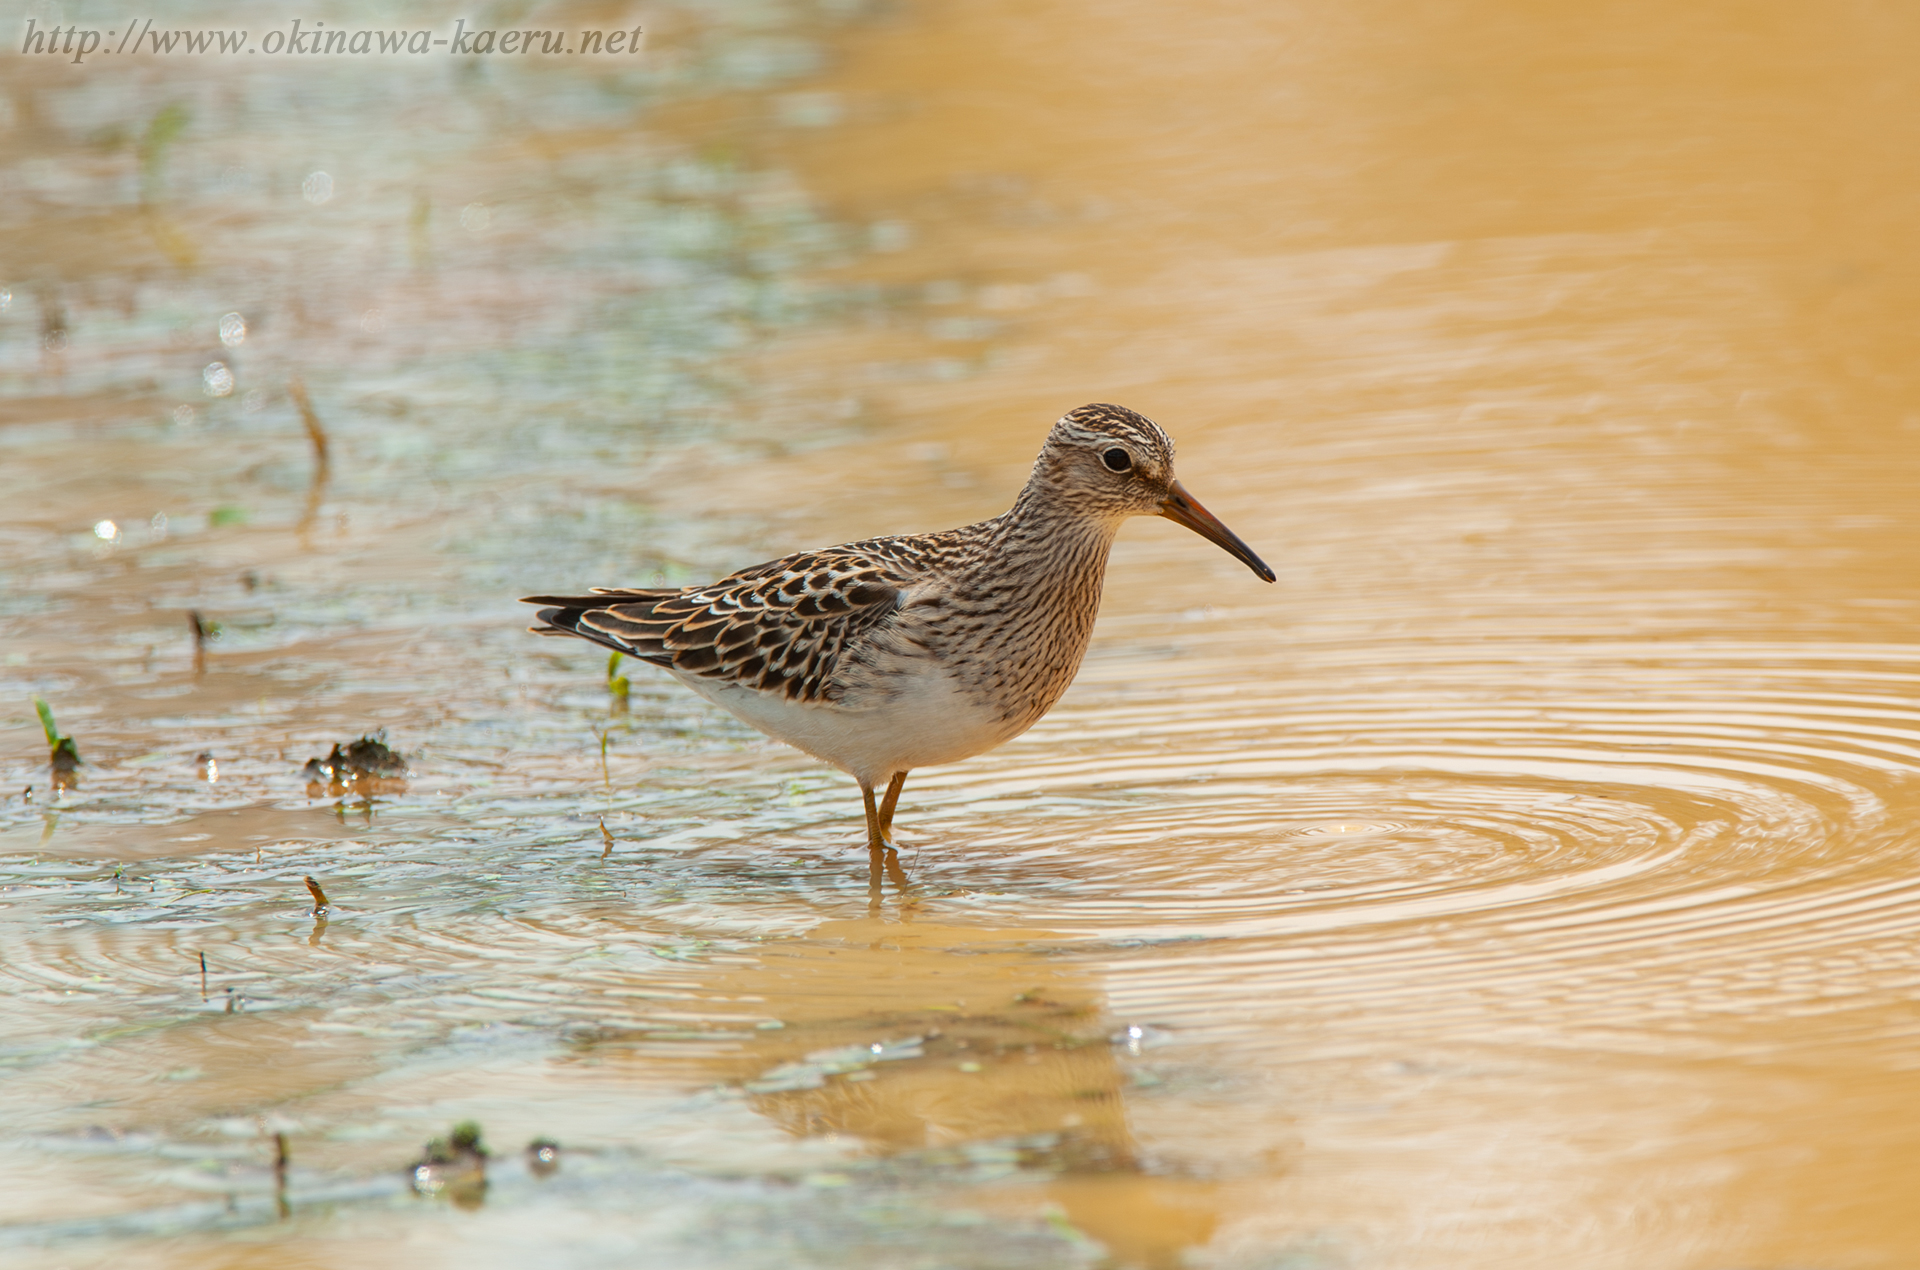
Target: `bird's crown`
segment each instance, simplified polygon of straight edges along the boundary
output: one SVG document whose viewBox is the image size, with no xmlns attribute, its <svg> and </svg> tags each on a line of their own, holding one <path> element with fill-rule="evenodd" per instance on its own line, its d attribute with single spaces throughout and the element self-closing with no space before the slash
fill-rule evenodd
<svg viewBox="0 0 1920 1270">
<path fill-rule="evenodd" d="M 1117 441 L 1128 449 L 1134 461 L 1143 466 L 1172 470 L 1175 445 L 1167 433 L 1151 420 L 1133 410 L 1107 403 L 1092 403 L 1075 409 L 1059 419 L 1049 434 L 1047 446 L 1095 449 Z"/>
</svg>

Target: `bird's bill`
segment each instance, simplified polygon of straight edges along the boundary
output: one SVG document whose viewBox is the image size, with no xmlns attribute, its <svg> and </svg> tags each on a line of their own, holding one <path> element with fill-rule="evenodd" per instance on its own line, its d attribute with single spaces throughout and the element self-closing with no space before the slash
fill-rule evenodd
<svg viewBox="0 0 1920 1270">
<path fill-rule="evenodd" d="M 1174 481 L 1169 493 L 1160 505 L 1160 514 L 1211 541 L 1245 564 L 1258 576 L 1270 583 L 1276 581 L 1276 574 L 1243 541 L 1193 498 L 1179 482 Z"/>
</svg>

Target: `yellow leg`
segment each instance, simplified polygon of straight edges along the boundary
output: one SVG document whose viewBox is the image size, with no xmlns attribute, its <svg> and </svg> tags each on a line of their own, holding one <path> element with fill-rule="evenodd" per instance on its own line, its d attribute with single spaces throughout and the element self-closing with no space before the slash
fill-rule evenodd
<svg viewBox="0 0 1920 1270">
<path fill-rule="evenodd" d="M 892 849 L 892 844 L 887 841 L 871 784 L 861 781 L 860 786 L 863 797 L 869 840 L 868 844 L 871 851 L 878 852 Z"/>
<path fill-rule="evenodd" d="M 912 903 L 907 895 L 908 880 L 900 864 L 896 845 L 890 840 L 891 822 L 907 775 L 905 771 L 892 774 L 882 800 L 876 804 L 875 793 L 870 783 L 862 781 L 861 786 L 868 827 L 869 849 L 869 911 L 872 916 L 879 917 L 882 900 L 882 878 L 890 879 L 902 893 L 903 906 L 910 907 Z"/>
<path fill-rule="evenodd" d="M 897 848 L 890 838 L 891 822 L 907 773 L 901 772 L 892 776 L 882 801 L 876 804 L 875 792 L 871 784 L 864 781 L 860 784 L 866 816 L 870 849 L 892 851 Z"/>
<path fill-rule="evenodd" d="M 908 772 L 902 771 L 893 774 L 879 809 L 879 824 L 883 839 L 891 843 L 891 826 L 894 813 Z"/>
<path fill-rule="evenodd" d="M 873 787 L 865 781 L 861 783 L 869 837 L 869 912 L 877 918 L 882 902 L 882 877 L 889 878 L 903 893 L 909 883 L 900 864 L 896 847 L 887 839 L 891 819 L 906 773 L 897 773 L 891 780 L 883 802 L 877 806 Z"/>
</svg>

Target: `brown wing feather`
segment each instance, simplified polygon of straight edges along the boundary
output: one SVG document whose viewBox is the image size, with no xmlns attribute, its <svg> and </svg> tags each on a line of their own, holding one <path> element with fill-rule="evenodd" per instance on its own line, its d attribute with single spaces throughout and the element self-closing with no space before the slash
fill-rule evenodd
<svg viewBox="0 0 1920 1270">
<path fill-rule="evenodd" d="M 836 699 L 835 672 L 850 646 L 897 611 L 905 578 L 896 561 L 842 548 L 837 551 L 805 553 L 746 569 L 712 585 L 682 591 L 597 589 L 585 596 L 530 596 L 528 602 L 542 604 L 537 632 L 573 634 L 649 662 L 806 701 Z"/>
</svg>

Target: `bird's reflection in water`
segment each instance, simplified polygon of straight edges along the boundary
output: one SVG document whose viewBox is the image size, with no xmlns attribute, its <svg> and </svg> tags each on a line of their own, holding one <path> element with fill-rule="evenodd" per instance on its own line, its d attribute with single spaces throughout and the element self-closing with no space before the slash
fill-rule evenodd
<svg viewBox="0 0 1920 1270">
<path fill-rule="evenodd" d="M 895 886 L 904 916 L 910 911 L 913 901 L 909 879 L 902 868 L 896 850 L 877 846 L 869 846 L 869 917 L 878 920 L 881 915 L 884 897 L 883 878 Z"/>
<path fill-rule="evenodd" d="M 1127 1101 L 1136 1085 L 1126 1045 L 1126 1024 L 1110 1016 L 1097 982 L 1058 952 L 1049 931 L 960 927 L 915 921 L 906 877 L 896 856 L 870 856 L 871 895 L 895 888 L 901 920 L 857 919 L 824 923 L 802 938 L 761 945 L 754 960 L 704 983 L 701 994 L 715 1004 L 750 1001 L 773 1016 L 730 1051 L 689 1054 L 692 1081 L 739 1087 L 753 1109 L 795 1137 L 838 1144 L 856 1153 L 846 1166 L 850 1174 L 940 1186 L 957 1206 L 1028 1218 L 1050 1213 L 1105 1245 L 1120 1266 L 1176 1266 L 1181 1250 L 1210 1239 L 1216 1214 L 1213 1185 L 1146 1162 L 1128 1125 Z M 643 1037 L 612 1036 L 590 1044 L 597 1063 L 658 1064 L 662 1052 Z"/>
</svg>

